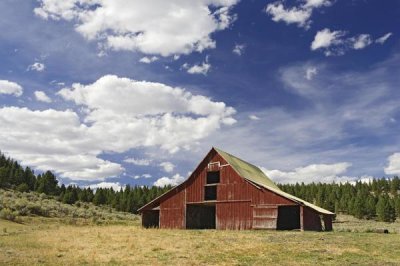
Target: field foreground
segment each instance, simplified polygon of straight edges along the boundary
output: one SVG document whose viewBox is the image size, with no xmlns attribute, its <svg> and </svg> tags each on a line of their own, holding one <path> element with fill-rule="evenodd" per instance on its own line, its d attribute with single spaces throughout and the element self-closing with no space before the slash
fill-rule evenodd
<svg viewBox="0 0 400 266">
<path fill-rule="evenodd" d="M 339 232 L 322 233 L 314 232 L 239 231 L 193 230 L 178 230 L 144 229 L 139 226 L 138 222 L 129 222 L 125 224 L 107 225 L 71 225 L 59 223 L 55 218 L 29 218 L 22 225 L 0 219 L 0 265 L 57 265 L 108 264 L 115 265 L 124 264 L 161 265 L 165 264 L 174 265 L 260 265 L 271 264 L 288 265 L 329 264 L 400 265 L 400 239 L 399 234 L 390 234 Z"/>
</svg>

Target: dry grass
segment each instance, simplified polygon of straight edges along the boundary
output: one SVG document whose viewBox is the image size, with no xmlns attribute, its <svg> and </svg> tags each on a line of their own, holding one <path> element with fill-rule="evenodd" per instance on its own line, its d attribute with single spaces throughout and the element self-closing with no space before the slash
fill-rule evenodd
<svg viewBox="0 0 400 266">
<path fill-rule="evenodd" d="M 144 229 L 140 227 L 138 222 L 127 221 L 125 225 L 88 225 L 82 226 L 61 224 L 54 218 L 30 218 L 23 224 L 18 224 L 7 221 L 0 220 L 0 265 L 34 265 L 38 264 L 51 265 L 102 265 L 106 264 L 117 265 L 259 265 L 273 264 L 286 265 L 313 265 L 326 264 L 331 265 L 340 264 L 347 265 L 351 264 L 372 265 L 400 265 L 400 238 L 398 234 L 387 234 L 340 232 L 323 233 L 309 232 L 242 231 L 190 230 L 178 230 Z"/>
<path fill-rule="evenodd" d="M 400 234 L 400 220 L 398 219 L 393 223 L 380 222 L 372 220 L 362 220 L 358 219 L 353 216 L 349 215 L 339 215 L 333 225 L 335 231 L 340 232 L 372 232 L 377 229 L 387 229 L 391 233 L 395 233 Z"/>
</svg>

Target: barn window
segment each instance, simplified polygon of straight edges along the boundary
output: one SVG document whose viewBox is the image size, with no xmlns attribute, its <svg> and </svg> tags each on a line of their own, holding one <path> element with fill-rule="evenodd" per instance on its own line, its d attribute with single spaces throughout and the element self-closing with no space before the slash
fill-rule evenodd
<svg viewBox="0 0 400 266">
<path fill-rule="evenodd" d="M 217 186 L 205 186 L 204 200 L 206 201 L 217 200 Z"/>
<path fill-rule="evenodd" d="M 211 172 L 207 172 L 207 177 L 206 184 L 216 184 L 220 182 L 220 172 L 218 171 L 215 171 Z"/>
</svg>

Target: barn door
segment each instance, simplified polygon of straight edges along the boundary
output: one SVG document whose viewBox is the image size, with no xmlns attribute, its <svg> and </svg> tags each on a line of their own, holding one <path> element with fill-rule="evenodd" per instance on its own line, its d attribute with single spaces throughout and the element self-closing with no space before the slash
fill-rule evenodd
<svg viewBox="0 0 400 266">
<path fill-rule="evenodd" d="M 253 229 L 276 229 L 277 227 L 278 207 L 273 205 L 257 205 L 253 207 Z"/>
</svg>

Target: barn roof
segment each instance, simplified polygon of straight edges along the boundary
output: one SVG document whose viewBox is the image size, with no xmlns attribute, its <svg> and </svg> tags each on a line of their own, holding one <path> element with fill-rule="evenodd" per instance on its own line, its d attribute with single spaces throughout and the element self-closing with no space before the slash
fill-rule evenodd
<svg viewBox="0 0 400 266">
<path fill-rule="evenodd" d="M 223 157 L 226 162 L 242 177 L 254 185 L 260 186 L 273 192 L 288 199 L 298 203 L 306 206 L 322 214 L 333 215 L 333 213 L 306 201 L 280 190 L 278 186 L 258 167 L 228 153 L 217 148 L 213 147 L 214 150 Z M 160 196 L 139 209 L 138 211 L 144 210 L 147 206 L 152 205 L 158 201 L 160 201 L 162 197 L 170 193 L 178 187 L 175 187 L 169 191 Z M 178 186 L 179 187 L 183 185 L 188 179 Z"/>
<path fill-rule="evenodd" d="M 279 189 L 277 185 L 268 177 L 266 176 L 264 172 L 257 167 L 237 157 L 219 149 L 214 147 L 214 148 L 228 163 L 240 176 L 248 180 L 264 187 L 274 188 L 275 189 Z"/>
<path fill-rule="evenodd" d="M 255 184 L 263 187 L 277 194 L 301 204 L 309 207 L 320 213 L 332 215 L 335 214 L 331 212 L 315 205 L 292 195 L 280 190 L 278 186 L 259 168 L 239 158 L 217 148 L 214 148 L 228 163 L 240 176 Z"/>
</svg>

